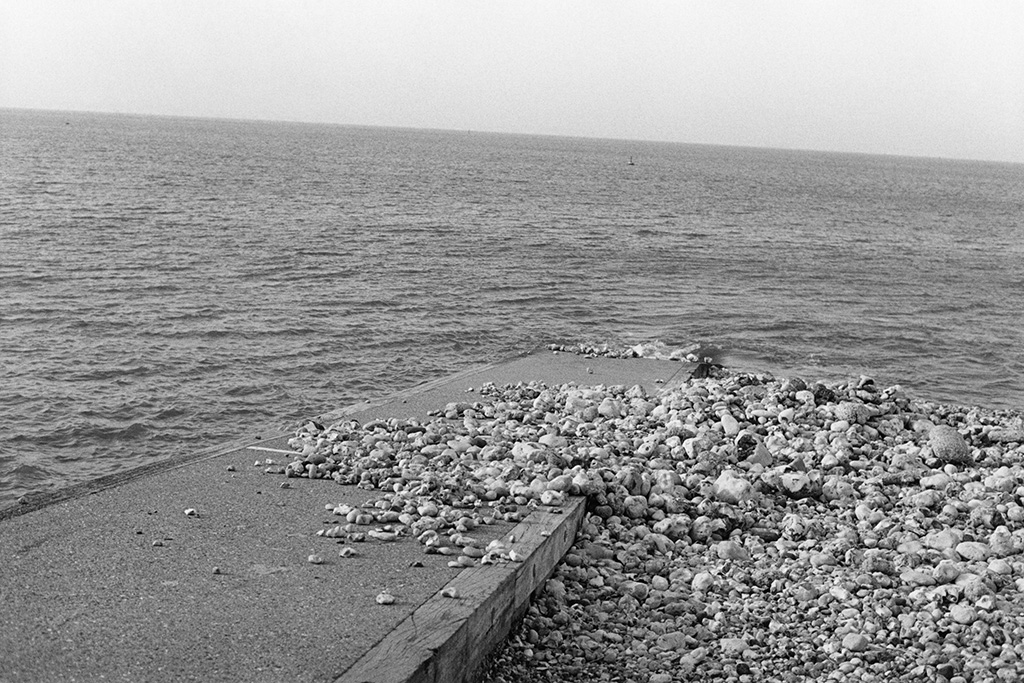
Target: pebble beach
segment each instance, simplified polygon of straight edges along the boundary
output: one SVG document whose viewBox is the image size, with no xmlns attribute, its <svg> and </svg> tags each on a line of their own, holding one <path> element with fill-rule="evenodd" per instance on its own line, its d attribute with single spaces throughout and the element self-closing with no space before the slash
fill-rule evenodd
<svg viewBox="0 0 1024 683">
<path fill-rule="evenodd" d="M 526 384 L 475 387 L 427 420 L 341 421 L 330 426 L 307 420 L 289 443 L 297 456 L 274 474 L 327 479 L 381 492 L 361 509 L 337 509 L 339 524 L 318 532 L 354 541 L 420 542 L 426 552 L 451 555 L 452 566 L 516 562 L 515 551 L 499 542 L 475 542 L 480 527 L 502 521 L 519 521 L 534 508 L 556 509 L 571 496 L 587 496 L 587 512 L 575 543 L 534 599 L 521 623 L 478 673 L 478 683 L 525 681 L 616 681 L 640 683 L 679 681 L 1015 681 L 1024 679 L 1024 421 L 1020 411 L 996 411 L 917 400 L 898 386 L 882 386 L 865 375 L 840 383 L 735 371 L 701 362 L 688 380 L 653 394 L 636 387 Z M 556 349 L 551 351 L 633 356 L 638 350 Z"/>
</svg>

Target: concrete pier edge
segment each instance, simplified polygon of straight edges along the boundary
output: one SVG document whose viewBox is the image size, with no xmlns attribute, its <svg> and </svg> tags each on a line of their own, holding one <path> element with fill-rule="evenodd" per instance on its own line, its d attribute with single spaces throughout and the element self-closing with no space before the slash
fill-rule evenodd
<svg viewBox="0 0 1024 683">
<path fill-rule="evenodd" d="M 572 545 L 584 515 L 587 499 L 575 496 L 564 508 L 534 511 L 509 534 L 516 539 L 515 546 L 524 556 L 522 561 L 498 566 L 480 566 L 464 570 L 423 604 L 340 677 L 334 683 L 440 683 L 470 680 L 491 650 L 505 639 L 528 606 L 530 598 L 552 574 L 557 564 Z"/>
<path fill-rule="evenodd" d="M 258 464 L 275 450 L 288 451 L 289 433 L 272 433 L 233 441 L 36 496 L 0 512 L 0 579 L 0 594 L 16 600 L 0 619 L 0 680 L 84 680 L 141 675 L 150 680 L 325 680 L 337 683 L 430 683 L 470 681 L 493 648 L 504 640 L 575 539 L 585 511 L 585 498 L 571 498 L 562 508 L 535 508 L 513 530 L 493 530 L 514 540 L 522 561 L 453 571 L 435 558 L 433 568 L 409 569 L 424 552 L 417 543 L 367 547 L 361 575 L 350 562 L 334 560 L 318 566 L 304 563 L 310 548 L 329 548 L 330 539 L 311 539 L 324 517 L 323 501 L 359 493 L 316 480 L 298 479 L 286 488 Z M 312 418 L 321 421 L 422 418 L 452 402 L 474 402 L 482 384 L 643 385 L 653 396 L 684 382 L 692 366 L 675 361 L 587 357 L 541 350 L 425 382 L 377 401 L 356 403 Z M 263 647 L 268 633 L 285 634 L 308 623 L 323 624 L 325 633 L 305 636 L 317 642 L 339 644 L 326 660 L 309 660 L 299 651 Z M 404 587 L 404 599 L 393 608 L 362 607 L 388 580 Z M 157 607 L 157 621 L 130 605 Z M 181 510 L 198 506 L 200 516 L 189 523 Z M 211 621 L 223 624 L 219 630 L 209 631 Z M 202 656 L 184 656 L 198 647 Z M 125 646 L 102 647 L 126 639 Z"/>
</svg>

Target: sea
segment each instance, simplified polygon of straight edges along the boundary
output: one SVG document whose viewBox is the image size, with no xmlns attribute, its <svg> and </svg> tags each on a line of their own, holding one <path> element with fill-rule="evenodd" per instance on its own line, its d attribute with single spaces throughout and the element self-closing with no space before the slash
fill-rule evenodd
<svg viewBox="0 0 1024 683">
<path fill-rule="evenodd" d="M 496 133 L 0 109 L 0 508 L 20 498 L 251 435 L 287 430 L 314 416 L 481 364 L 514 357 L 551 344 L 691 350 L 732 367 L 829 381 L 868 375 L 923 400 L 1010 411 L 1024 408 L 1024 164 Z"/>
</svg>

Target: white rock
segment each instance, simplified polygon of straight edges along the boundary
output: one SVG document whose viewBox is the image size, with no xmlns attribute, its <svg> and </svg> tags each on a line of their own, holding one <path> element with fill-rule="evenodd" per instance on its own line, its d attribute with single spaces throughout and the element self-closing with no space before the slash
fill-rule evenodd
<svg viewBox="0 0 1024 683">
<path fill-rule="evenodd" d="M 740 430 L 739 422 L 729 412 L 725 412 L 720 416 L 720 420 L 725 436 L 736 436 Z"/>
<path fill-rule="evenodd" d="M 691 589 L 696 592 L 703 592 L 708 590 L 714 585 L 715 581 L 714 576 L 710 573 L 705 571 L 695 574 L 691 582 Z"/>
<path fill-rule="evenodd" d="M 837 501 L 845 503 L 853 502 L 856 492 L 852 484 L 841 477 L 833 475 L 827 478 L 822 486 L 822 497 L 827 501 Z"/>
<path fill-rule="evenodd" d="M 943 489 L 954 480 L 944 472 L 938 472 L 920 478 L 919 483 L 921 487 L 936 489 Z"/>
<path fill-rule="evenodd" d="M 988 434 L 988 438 L 992 440 L 1005 443 L 1014 442 L 1024 442 L 1024 427 L 1015 426 L 992 429 Z"/>
<path fill-rule="evenodd" d="M 956 562 L 947 559 L 939 562 L 933 569 L 932 574 L 936 582 L 940 584 L 952 583 L 958 581 L 963 573 L 961 566 Z"/>
<path fill-rule="evenodd" d="M 713 492 L 717 499 L 727 503 L 735 505 L 740 504 L 749 500 L 753 494 L 753 489 L 751 483 L 745 479 L 737 475 L 731 470 L 725 470 L 719 476 L 713 484 Z"/>
<path fill-rule="evenodd" d="M 852 652 L 863 652 L 868 648 L 870 641 L 865 635 L 858 633 L 849 633 L 844 636 L 842 643 L 843 648 Z"/>
<path fill-rule="evenodd" d="M 952 606 L 949 611 L 949 615 L 952 620 L 960 624 L 968 625 L 974 623 L 978 618 L 977 610 L 972 606 L 958 603 Z"/>
<path fill-rule="evenodd" d="M 1021 550 L 1014 537 L 1005 526 L 999 526 L 988 538 L 987 544 L 992 555 L 999 557 L 1005 557 L 1016 554 Z"/>
<path fill-rule="evenodd" d="M 727 656 L 738 656 L 750 648 L 746 640 L 742 638 L 733 638 L 723 638 L 719 640 L 719 646 L 723 654 Z"/>
<path fill-rule="evenodd" d="M 810 478 L 806 472 L 786 472 L 780 475 L 779 481 L 782 487 L 792 494 L 796 495 L 809 491 L 810 485 Z"/>
<path fill-rule="evenodd" d="M 922 540 L 923 545 L 936 550 L 943 551 L 955 548 L 962 540 L 962 535 L 957 529 L 948 528 L 927 534 Z"/>
<path fill-rule="evenodd" d="M 993 573 L 1003 575 L 1011 575 L 1014 570 L 1012 564 L 1001 558 L 997 558 L 990 561 L 988 565 L 988 570 Z"/>
<path fill-rule="evenodd" d="M 704 647 L 698 647 L 688 653 L 679 659 L 678 671 L 683 674 L 687 674 L 693 671 L 693 669 L 706 659 L 708 655 L 708 648 Z"/>
<path fill-rule="evenodd" d="M 723 560 L 745 561 L 750 559 L 750 554 L 744 547 L 735 541 L 727 540 L 718 543 L 715 547 L 716 552 L 719 558 Z"/>
<path fill-rule="evenodd" d="M 845 420 L 837 420 L 832 423 L 830 427 L 830 431 L 838 433 L 842 432 L 846 432 L 850 427 L 850 423 Z"/>
<path fill-rule="evenodd" d="M 983 481 L 985 488 L 992 491 L 1005 492 L 1013 491 L 1017 485 L 1015 478 L 1011 473 L 1003 473 L 997 472 L 985 478 Z"/>
<path fill-rule="evenodd" d="M 546 490 L 541 493 L 540 501 L 543 505 L 554 506 L 556 507 L 564 505 L 566 498 L 565 494 L 560 491 L 550 490 Z"/>
<path fill-rule="evenodd" d="M 689 536 L 690 524 L 690 518 L 684 515 L 672 514 L 655 523 L 652 529 L 655 533 L 663 535 L 674 541 L 687 538 Z"/>
<path fill-rule="evenodd" d="M 598 408 L 598 413 L 607 419 L 617 419 L 622 416 L 620 404 L 610 397 L 606 397 L 601 403 Z"/>
<path fill-rule="evenodd" d="M 569 444 L 566 438 L 556 434 L 544 434 L 538 440 L 538 442 L 553 449 L 558 449 L 566 447 Z"/>
<path fill-rule="evenodd" d="M 913 569 L 909 569 L 900 574 L 901 581 L 910 585 L 917 586 L 931 586 L 936 584 L 936 579 L 932 574 L 924 571 Z"/>
<path fill-rule="evenodd" d="M 682 651 L 688 647 L 689 639 L 685 633 L 681 631 L 674 631 L 660 635 L 655 641 L 656 646 L 661 649 L 667 651 Z"/>
<path fill-rule="evenodd" d="M 934 507 L 946 499 L 945 493 L 932 489 L 928 489 L 920 491 L 911 495 L 909 501 L 912 506 L 925 509 Z"/>
<path fill-rule="evenodd" d="M 976 561 L 982 561 L 987 560 L 991 553 L 988 545 L 983 542 L 962 542 L 956 545 L 955 549 L 958 555 L 967 560 Z"/>
<path fill-rule="evenodd" d="M 866 503 L 863 502 L 855 506 L 854 513 L 857 519 L 862 521 L 867 519 L 874 511 L 872 507 Z"/>
</svg>

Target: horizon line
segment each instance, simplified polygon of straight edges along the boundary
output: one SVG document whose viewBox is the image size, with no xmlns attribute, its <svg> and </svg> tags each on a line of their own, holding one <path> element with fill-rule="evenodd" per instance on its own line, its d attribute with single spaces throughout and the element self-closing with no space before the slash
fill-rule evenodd
<svg viewBox="0 0 1024 683">
<path fill-rule="evenodd" d="M 1024 162 L 1001 159 L 928 155 L 917 155 L 889 152 L 872 152 L 837 149 L 820 149 L 796 147 L 776 147 L 746 144 L 714 142 L 700 142 L 646 138 L 627 138 L 611 136 L 553 133 L 451 128 L 408 125 L 355 123 L 315 120 L 186 114 L 151 113 L 84 109 L 54 109 L 50 108 L 0 105 L 0 110 L 76 114 L 81 114 L 218 121 L 246 123 L 266 123 L 388 129 L 416 131 L 425 131 L 493 135 L 504 135 L 530 137 L 546 137 L 572 139 L 714 147 L 754 150 L 883 157 L 1022 166 Z"/>
</svg>

